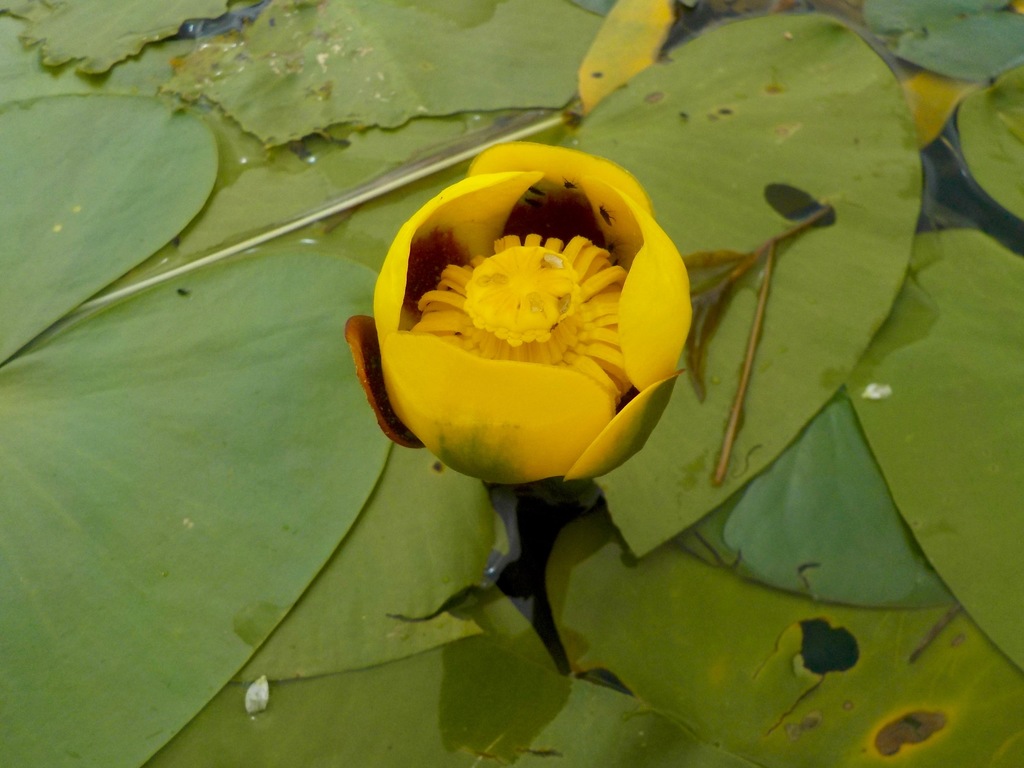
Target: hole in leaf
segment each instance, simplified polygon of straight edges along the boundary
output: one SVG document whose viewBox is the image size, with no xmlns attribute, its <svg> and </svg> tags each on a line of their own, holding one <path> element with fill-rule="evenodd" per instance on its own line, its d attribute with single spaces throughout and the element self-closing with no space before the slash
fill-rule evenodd
<svg viewBox="0 0 1024 768">
<path fill-rule="evenodd" d="M 859 651 L 856 639 L 848 630 L 842 627 L 833 628 L 825 619 L 813 619 L 800 622 L 802 633 L 801 653 L 805 668 L 814 673 L 823 675 L 828 672 L 845 671 L 853 667 L 859 659 Z"/>
<path fill-rule="evenodd" d="M 943 712 L 913 711 L 885 725 L 878 733 L 875 738 L 875 748 L 882 756 L 891 756 L 897 754 L 903 745 L 921 743 L 945 726 L 946 718 Z"/>
<path fill-rule="evenodd" d="M 790 185 L 781 183 L 772 183 L 765 186 L 764 193 L 765 200 L 775 211 L 787 219 L 793 221 L 799 221 L 805 219 L 826 207 L 825 205 L 806 192 Z M 835 214 L 834 209 L 812 226 L 819 227 L 829 226 L 835 223 Z"/>
</svg>

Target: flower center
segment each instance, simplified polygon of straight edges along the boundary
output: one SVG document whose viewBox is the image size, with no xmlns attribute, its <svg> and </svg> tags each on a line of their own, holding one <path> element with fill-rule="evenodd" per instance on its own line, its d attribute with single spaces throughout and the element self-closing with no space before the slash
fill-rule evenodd
<svg viewBox="0 0 1024 768">
<path fill-rule="evenodd" d="M 552 328 L 575 311 L 579 301 L 580 289 L 575 271 L 558 252 L 539 246 L 513 245 L 484 260 L 474 268 L 467 284 L 463 309 L 472 320 L 475 327 L 489 332 L 513 346 L 535 341 L 547 342 L 550 338 Z"/>
<path fill-rule="evenodd" d="M 618 303 L 627 270 L 612 264 L 608 252 L 583 237 L 574 237 L 567 246 L 559 239 L 530 234 L 522 242 L 518 236 L 505 236 L 496 241 L 494 256 L 475 256 L 468 266 L 447 265 L 435 289 L 425 293 L 417 304 L 422 316 L 411 332 L 433 334 L 484 358 L 574 367 L 595 380 L 617 401 L 632 386 L 625 373 L 618 331 Z"/>
</svg>

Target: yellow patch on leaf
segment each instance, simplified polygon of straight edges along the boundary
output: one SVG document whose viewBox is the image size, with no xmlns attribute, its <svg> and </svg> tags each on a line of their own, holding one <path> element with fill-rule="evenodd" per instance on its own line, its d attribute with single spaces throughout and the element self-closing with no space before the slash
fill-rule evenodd
<svg viewBox="0 0 1024 768">
<path fill-rule="evenodd" d="M 674 0 L 618 0 L 607 16 L 581 65 L 579 72 L 579 91 L 584 115 L 592 110 L 603 98 L 655 62 L 674 19 Z"/>
<path fill-rule="evenodd" d="M 902 81 L 905 96 L 914 116 L 918 145 L 922 148 L 935 139 L 958 104 L 971 92 L 980 88 L 978 84 L 952 79 L 926 71 L 922 71 Z"/>
</svg>

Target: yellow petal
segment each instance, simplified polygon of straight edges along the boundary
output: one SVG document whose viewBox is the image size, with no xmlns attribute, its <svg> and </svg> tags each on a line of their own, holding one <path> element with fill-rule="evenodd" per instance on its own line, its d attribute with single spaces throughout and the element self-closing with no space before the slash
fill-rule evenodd
<svg viewBox="0 0 1024 768">
<path fill-rule="evenodd" d="M 677 375 L 673 375 L 642 391 L 622 409 L 597 437 L 565 475 L 566 480 L 596 477 L 606 473 L 623 463 L 642 448 L 661 416 L 670 398 Z"/>
<path fill-rule="evenodd" d="M 568 368 L 479 358 L 434 336 L 396 331 L 383 339 L 382 354 L 386 386 L 396 414 L 434 455 L 458 471 L 490 482 L 522 483 L 565 474 L 615 415 L 612 398 L 591 378 Z"/>
<path fill-rule="evenodd" d="M 642 390 L 667 377 L 676 370 L 690 326 L 692 310 L 689 293 L 689 280 L 683 260 L 672 241 L 647 211 L 626 195 L 596 179 L 586 179 L 583 186 L 591 200 L 608 200 L 621 217 L 628 212 L 635 221 L 643 240 L 643 244 L 630 265 L 619 303 L 619 322 L 620 344 L 625 360 L 625 371 L 633 385 Z"/>
<path fill-rule="evenodd" d="M 618 189 L 635 200 L 647 212 L 651 211 L 650 201 L 644 189 L 632 174 L 611 161 L 573 149 L 528 142 L 511 142 L 494 146 L 480 154 L 472 163 L 469 170 L 470 177 L 480 174 L 514 171 L 542 170 L 545 179 L 559 185 L 569 184 L 576 185 L 585 177 L 595 177 Z"/>
<path fill-rule="evenodd" d="M 618 0 L 607 15 L 579 69 L 579 91 L 584 114 L 588 113 L 603 98 L 657 60 L 662 46 L 675 19 L 675 0 Z"/>
<path fill-rule="evenodd" d="M 422 207 L 402 226 L 389 249 L 376 284 L 374 299 L 374 315 L 382 344 L 385 335 L 402 326 L 402 309 L 406 288 L 410 253 L 414 240 L 437 230 L 451 233 L 470 255 L 490 255 L 493 251 L 493 243 L 500 235 L 510 210 L 530 186 L 541 178 L 540 172 L 508 172 L 469 177 L 447 188 Z"/>
</svg>

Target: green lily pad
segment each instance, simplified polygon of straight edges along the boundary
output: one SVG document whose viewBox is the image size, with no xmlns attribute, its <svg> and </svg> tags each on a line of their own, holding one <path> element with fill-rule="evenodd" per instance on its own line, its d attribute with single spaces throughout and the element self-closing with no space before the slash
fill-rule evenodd
<svg viewBox="0 0 1024 768">
<path fill-rule="evenodd" d="M 345 534 L 373 487 L 388 448 L 367 408 L 342 339 L 347 316 L 368 310 L 374 274 L 357 265 L 309 253 L 221 264 L 162 285 L 79 323 L 0 367 L 1 547 L 0 700 L 10 703 L 0 723 L 0 763 L 7 765 L 71 765 L 136 766 L 154 752 L 215 694 L 279 622 Z"/>
<path fill-rule="evenodd" d="M 428 621 L 412 621 L 432 614 L 452 595 L 480 581 L 494 538 L 494 516 L 484 484 L 443 467 L 426 451 L 394 447 L 374 494 L 335 555 L 288 616 L 236 677 L 252 680 L 264 674 L 273 679 L 302 677 L 374 666 L 480 632 L 475 623 L 443 613 Z"/>
<path fill-rule="evenodd" d="M 24 32 L 27 23 L 13 17 L 0 15 L 0 102 L 13 101 L 45 96 L 84 93 L 97 93 L 154 96 L 162 84 L 173 75 L 172 58 L 186 55 L 195 46 L 191 40 L 173 40 L 147 45 L 140 54 L 102 75 L 86 75 L 69 66 L 55 69 L 42 65 L 37 48 L 24 46 L 19 38 Z"/>
<path fill-rule="evenodd" d="M 168 88 L 188 99 L 208 98 L 268 145 L 280 144 L 345 121 L 361 126 L 396 127 L 414 117 L 522 107 L 561 107 L 573 96 L 577 68 L 602 19 L 570 3 L 544 0 L 479 0 L 455 4 L 434 0 L 411 3 L 403 0 L 355 0 L 343 3 L 314 3 L 295 0 L 275 0 L 241 36 L 209 41 L 185 59 Z"/>
<path fill-rule="evenodd" d="M 815 599 L 865 606 L 925 606 L 952 602 L 951 596 L 918 549 L 898 513 L 885 482 L 863 438 L 852 405 L 845 394 L 839 394 L 816 416 L 793 444 L 731 500 L 685 535 L 686 547 L 696 554 L 728 562 L 742 575 L 776 587 L 809 595 Z"/>
<path fill-rule="evenodd" d="M 0 256 L 0 363 L 66 313 L 170 240 L 201 207 L 211 188 L 216 170 L 215 147 L 208 129 L 194 117 L 171 111 L 154 99 L 100 96 L 69 96 L 6 104 L 0 110 L 0 141 L 6 149 L 0 157 L 0 229 L 5 233 Z"/>
<path fill-rule="evenodd" d="M 862 388 L 872 381 L 890 385 L 894 394 L 886 400 L 856 402 L 858 415 L 899 508 L 926 555 L 958 599 L 990 637 L 1019 666 L 1024 667 L 1024 642 L 1019 619 L 1024 609 L 1024 571 L 1017 547 L 1024 524 L 1024 412 L 1021 408 L 1021 383 L 1024 379 L 1024 262 L 977 231 L 957 230 L 918 236 L 911 277 L 891 317 L 850 379 L 852 389 Z"/>
<path fill-rule="evenodd" d="M 773 16 L 725 25 L 672 52 L 673 62 L 652 67 L 600 104 L 579 129 L 572 144 L 615 160 L 634 173 L 651 194 L 657 218 L 684 254 L 700 251 L 750 251 L 791 226 L 763 200 L 765 186 L 782 182 L 833 204 L 837 223 L 807 232 L 780 248 L 744 418 L 728 476 L 720 488 L 710 483 L 750 332 L 758 285 L 754 274 L 740 285 L 711 344 L 707 367 L 708 396 L 702 404 L 682 382 L 644 450 L 601 480 L 613 516 L 634 552 L 643 554 L 706 514 L 769 464 L 833 395 L 886 317 L 903 279 L 918 213 L 920 180 L 914 128 L 899 86 L 884 62 L 854 33 L 834 20 L 813 16 Z"/>
<path fill-rule="evenodd" d="M 53 66 L 75 61 L 79 71 L 87 73 L 103 73 L 120 61 L 140 52 L 146 43 L 162 40 L 175 34 L 186 19 L 215 17 L 225 13 L 228 4 L 226 0 L 162 0 L 158 4 L 142 0 L 66 0 L 60 3 L 39 2 L 28 15 L 33 21 L 22 38 L 28 43 L 41 44 L 43 64 Z"/>
<path fill-rule="evenodd" d="M 962 150 L 969 169 L 976 180 L 997 202 L 1019 217 L 1024 217 L 1024 186 L 1020 183 L 1024 170 L 1024 67 L 1019 67 L 1003 75 L 988 89 L 972 94 L 960 106 L 957 116 L 957 124 L 960 131 Z"/>
<path fill-rule="evenodd" d="M 863 17 L 869 28 L 885 42 L 895 54 L 917 65 L 946 76 L 971 80 L 983 80 L 1024 62 L 1024 17 L 1014 11 L 1007 0 L 865 0 Z"/>
<path fill-rule="evenodd" d="M 554 613 L 576 669 L 610 669 L 636 696 L 698 736 L 765 768 L 876 767 L 890 763 L 923 768 L 975 765 L 1010 767 L 1024 763 L 1019 712 L 1024 703 L 1024 677 L 965 616 L 945 609 L 885 610 L 824 605 L 742 580 L 726 568 L 711 566 L 667 544 L 638 561 L 628 555 L 606 518 L 592 515 L 562 531 L 547 572 Z"/>
<path fill-rule="evenodd" d="M 632 699 L 608 689 L 560 676 L 500 649 L 488 639 L 478 636 L 378 668 L 270 685 L 269 707 L 252 718 L 243 709 L 244 685 L 227 686 L 181 734 L 147 764 L 148 768 L 307 765 L 347 767 L 446 766 L 467 768 L 494 763 L 539 766 L 626 768 L 685 765 L 689 768 L 750 768 L 751 764 L 703 743 Z"/>
</svg>

